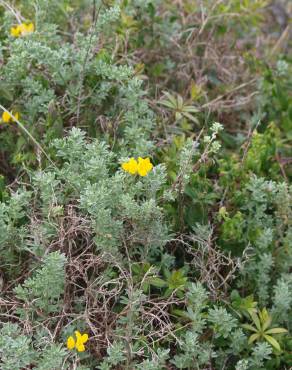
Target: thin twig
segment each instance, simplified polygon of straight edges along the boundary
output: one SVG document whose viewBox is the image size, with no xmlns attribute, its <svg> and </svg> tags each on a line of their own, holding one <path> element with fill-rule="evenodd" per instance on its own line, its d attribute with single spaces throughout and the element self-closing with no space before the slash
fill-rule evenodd
<svg viewBox="0 0 292 370">
<path fill-rule="evenodd" d="M 0 0 L 0 5 L 1 5 L 9 10 L 14 16 L 17 20 L 17 21 L 20 25 L 22 23 L 21 16 L 14 10 L 12 6 L 5 1 L 4 0 Z"/>
</svg>

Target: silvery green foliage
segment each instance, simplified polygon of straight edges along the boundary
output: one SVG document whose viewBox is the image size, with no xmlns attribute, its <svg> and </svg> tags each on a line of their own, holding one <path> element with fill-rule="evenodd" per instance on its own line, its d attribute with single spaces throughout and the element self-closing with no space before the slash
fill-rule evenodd
<svg viewBox="0 0 292 370">
<path fill-rule="evenodd" d="M 235 370 L 248 370 L 249 368 L 249 364 L 248 360 L 244 359 L 240 360 L 239 360 L 236 365 Z"/>
<path fill-rule="evenodd" d="M 19 309 L 19 313 L 26 318 L 27 312 L 36 313 L 39 308 L 44 314 L 55 312 L 59 309 L 64 291 L 65 277 L 65 265 L 66 257 L 58 251 L 56 252 L 52 252 L 44 257 L 42 266 L 33 273 L 32 277 L 27 278 L 24 283 L 14 288 L 14 290 L 16 297 L 25 303 L 25 308 Z"/>
<path fill-rule="evenodd" d="M 80 192 L 88 185 L 102 181 L 109 176 L 110 163 L 115 157 L 113 153 L 109 151 L 108 146 L 103 142 L 96 140 L 89 142 L 85 139 L 85 133 L 79 129 L 73 128 L 69 133 L 67 137 L 62 139 L 57 139 L 52 143 L 53 148 L 56 152 L 56 156 L 62 160 L 62 166 L 57 171 L 54 167 L 53 172 L 57 179 L 61 179 L 66 182 L 61 190 L 67 189 L 77 196 L 79 197 Z M 56 196 L 61 193 L 57 191 Z"/>
<path fill-rule="evenodd" d="M 291 199 L 291 190 L 286 183 L 278 183 L 253 176 L 248 183 L 243 191 L 248 200 L 242 208 L 246 214 L 245 221 L 247 229 L 246 236 L 246 241 L 252 244 L 252 255 L 244 266 L 242 273 L 245 277 L 249 276 L 249 281 L 253 281 L 255 286 L 255 290 L 261 305 L 266 305 L 270 304 L 271 294 L 271 271 L 276 268 L 280 278 L 280 274 L 287 273 L 292 260 L 291 251 L 291 244 L 290 229 L 287 223 L 292 216 Z M 274 251 L 277 246 L 278 252 L 275 256 Z M 283 242 L 278 246 L 279 240 Z"/>
<path fill-rule="evenodd" d="M 117 341 L 112 344 L 112 345 L 108 347 L 107 352 L 107 356 L 103 362 L 99 365 L 98 369 L 103 370 L 108 370 L 112 369 L 112 366 L 117 366 L 115 365 L 121 364 L 126 360 L 125 351 L 123 343 Z"/>
<path fill-rule="evenodd" d="M 192 171 L 194 163 L 194 156 L 198 153 L 198 149 L 199 143 L 190 139 L 189 138 L 180 153 L 179 164 L 179 176 L 178 174 L 179 182 L 179 187 L 177 190 L 180 192 L 182 192 L 189 181 Z"/>
<path fill-rule="evenodd" d="M 216 141 L 219 132 L 223 130 L 223 126 L 219 123 L 218 122 L 214 122 L 210 129 L 211 133 L 211 135 L 208 135 L 204 136 L 204 142 L 206 145 L 206 149 L 204 150 L 211 154 L 215 154 L 220 150 L 221 146 L 221 145 L 217 139 Z"/>
<path fill-rule="evenodd" d="M 17 324 L 5 323 L 0 330 L 0 364 L 1 370 L 20 370 L 34 365 L 34 368 L 38 370 L 58 370 L 61 368 L 66 355 L 66 352 L 62 344 L 48 344 L 40 351 L 36 351 L 32 344 L 31 337 L 23 334 L 21 329 Z"/>
<path fill-rule="evenodd" d="M 119 4 L 120 2 L 119 0 L 114 2 L 118 3 L 107 9 L 103 9 L 101 12 L 101 13 L 97 20 L 96 27 L 99 32 L 102 31 L 104 32 L 104 28 L 107 27 L 113 22 L 118 20 L 120 16 L 120 8 Z"/>
<path fill-rule="evenodd" d="M 274 233 L 273 229 L 269 228 L 264 228 L 261 233 L 258 237 L 255 242 L 256 248 L 260 250 L 262 252 L 269 250 L 270 246 L 271 246 L 273 241 Z"/>
<path fill-rule="evenodd" d="M 240 354 L 245 349 L 248 339 L 246 335 L 244 334 L 242 329 L 241 328 L 237 328 L 231 333 L 230 338 L 230 347 L 231 347 L 229 351 L 234 355 Z"/>
<path fill-rule="evenodd" d="M 37 6 L 37 18 L 36 31 L 27 37 L 14 39 L 8 38 L 8 43 L 1 47 L 9 49 L 8 57 L 1 71 L 2 85 L 13 101 L 13 91 L 18 91 L 18 104 L 21 110 L 21 120 L 24 120 L 29 130 L 32 124 L 39 124 L 34 127 L 33 135 L 37 137 L 40 128 L 46 126 L 47 140 L 58 135 L 63 126 L 63 116 L 70 117 L 92 123 L 89 129 L 96 135 L 100 123 L 96 122 L 97 116 L 105 120 L 109 130 L 115 130 L 114 135 L 120 139 L 116 144 L 125 155 L 129 155 L 128 151 L 130 147 L 134 155 L 143 155 L 153 148 L 153 144 L 149 138 L 154 124 L 154 116 L 145 100 L 142 81 L 136 77 L 133 68 L 126 65 L 117 65 L 110 55 L 110 50 L 115 47 L 111 40 L 115 35 L 115 23 L 120 19 L 120 9 L 119 2 L 107 9 L 101 2 L 96 23 L 84 34 L 76 32 L 73 43 L 66 42 L 59 36 L 57 27 L 45 22 L 42 18 L 45 14 L 49 15 L 55 6 L 49 6 L 49 10 L 44 11 L 50 2 L 39 2 Z M 48 118 L 51 106 L 55 106 L 56 119 L 51 122 Z M 100 49 L 101 37 L 106 38 L 107 50 Z M 60 90 L 66 99 L 59 100 Z"/>
<path fill-rule="evenodd" d="M 17 273 L 20 267 L 18 264 L 19 255 L 26 250 L 26 245 L 25 240 L 28 235 L 28 231 L 23 221 L 26 217 L 26 213 L 31 197 L 31 193 L 24 190 L 18 190 L 17 192 L 13 193 L 9 199 L 0 203 L 0 266 L 9 276 L 12 272 L 9 266 L 14 265 L 13 273 Z"/>
<path fill-rule="evenodd" d="M 279 76 L 284 77 L 288 75 L 289 67 L 288 63 L 284 60 L 283 59 L 279 59 L 277 62 L 276 66 L 277 68 L 277 72 Z"/>
<path fill-rule="evenodd" d="M 272 315 L 275 321 L 281 324 L 286 323 L 291 329 L 292 321 L 291 317 L 292 303 L 292 279 L 291 274 L 283 274 L 277 281 L 273 288 L 274 294 L 272 301 L 273 303 L 272 311 Z"/>
<path fill-rule="evenodd" d="M 89 143 L 85 139 L 85 133 L 74 127 L 66 138 L 55 140 L 53 144 L 57 155 L 63 163 L 58 170 L 53 170 L 36 178 L 39 188 L 44 190 L 45 194 L 40 194 L 41 198 L 48 204 L 47 199 L 54 205 L 64 205 L 64 199 L 63 192 L 70 192 L 78 199 L 81 211 L 90 218 L 93 231 L 95 235 L 94 239 L 97 249 L 109 253 L 117 253 L 122 244 L 123 240 L 128 234 L 132 236 L 128 241 L 132 251 L 141 246 L 145 255 L 159 254 L 168 237 L 166 227 L 163 221 L 162 210 L 157 205 L 157 193 L 165 182 L 165 170 L 163 166 L 154 169 L 144 178 L 137 178 L 121 171 L 118 160 L 105 143 L 95 140 Z M 52 189 L 48 184 L 48 178 L 52 180 L 51 185 L 56 184 Z M 63 188 L 58 184 L 63 183 Z M 66 201 L 70 200 L 70 196 Z M 47 212 L 51 212 L 50 208 Z"/>
<path fill-rule="evenodd" d="M 227 312 L 225 308 L 221 307 L 213 307 L 215 308 L 209 310 L 208 313 L 208 321 L 210 322 L 211 326 L 214 330 L 215 338 L 219 338 L 221 337 L 226 339 L 237 325 L 237 321 L 231 314 Z"/>
<path fill-rule="evenodd" d="M 235 370 L 264 370 L 266 369 L 265 365 L 265 361 L 270 359 L 271 358 L 272 350 L 271 346 L 265 342 L 262 342 L 258 343 L 253 347 L 251 356 L 247 359 L 242 359 L 238 361 L 235 367 Z"/>
<path fill-rule="evenodd" d="M 251 357 L 249 360 L 250 365 L 249 369 L 252 370 L 258 370 L 265 369 L 264 365 L 265 361 L 271 358 L 272 350 L 271 346 L 265 342 L 260 342 L 262 343 L 257 343 L 254 348 L 253 348 Z"/>
<path fill-rule="evenodd" d="M 38 359 L 36 370 L 57 370 L 61 369 L 66 355 L 66 351 L 63 345 L 64 344 L 51 344 L 42 350 L 41 353 L 39 360 Z"/>
<path fill-rule="evenodd" d="M 259 297 L 260 301 L 263 305 L 267 304 L 267 303 L 269 296 L 269 289 L 271 276 L 271 272 L 273 267 L 273 258 L 271 253 L 266 253 L 259 256 L 259 260 L 257 264 L 257 267 L 255 272 L 255 276 L 257 276 L 256 282 L 257 288 L 257 293 Z"/>
<path fill-rule="evenodd" d="M 180 345 L 182 353 L 175 355 L 171 362 L 179 369 L 191 368 L 196 369 L 200 369 L 202 365 L 210 364 L 212 358 L 216 357 L 216 353 L 213 350 L 212 344 L 208 342 L 200 343 L 198 334 L 192 331 L 187 331 L 185 335 L 181 339 Z"/>
<path fill-rule="evenodd" d="M 202 333 L 206 326 L 206 320 L 202 312 L 207 306 L 209 302 L 208 297 L 208 293 L 201 283 L 191 283 L 186 294 L 186 298 L 187 314 L 188 318 L 192 321 L 193 332 L 200 334 Z"/>
<path fill-rule="evenodd" d="M 192 305 L 193 309 L 194 309 L 199 312 L 206 308 L 208 304 L 209 294 L 207 291 L 200 282 L 196 282 L 198 283 L 191 283 L 188 288 L 188 290 L 186 296 L 188 303 L 188 304 Z"/>
<path fill-rule="evenodd" d="M 22 334 L 20 329 L 17 324 L 7 323 L 2 326 L 0 330 L 0 366 L 2 370 L 20 370 L 30 365 L 33 360 L 35 355 L 31 347 L 31 339 Z"/>
<path fill-rule="evenodd" d="M 219 142 L 216 140 L 220 131 L 223 130 L 223 126 L 219 122 L 214 122 L 210 129 L 211 133 L 210 135 L 205 135 L 202 141 L 204 145 L 202 150 L 198 150 L 201 144 L 197 139 L 197 141 L 188 139 L 183 147 L 180 152 L 178 163 L 179 167 L 176 183 L 176 190 L 178 193 L 182 193 L 189 182 L 190 177 L 194 170 L 195 158 L 197 161 L 197 163 L 204 162 L 207 158 L 213 154 L 215 154 L 219 151 L 221 146 Z"/>
<path fill-rule="evenodd" d="M 156 352 L 152 354 L 152 359 L 150 359 L 146 360 L 141 363 L 137 364 L 135 367 L 136 370 L 161 370 L 165 368 L 165 364 L 169 357 L 169 349 L 165 350 L 158 348 Z"/>
</svg>

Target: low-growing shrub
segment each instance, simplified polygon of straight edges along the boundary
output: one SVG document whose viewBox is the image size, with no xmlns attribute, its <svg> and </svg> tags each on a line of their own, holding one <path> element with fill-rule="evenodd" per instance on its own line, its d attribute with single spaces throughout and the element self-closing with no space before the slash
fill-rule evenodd
<svg viewBox="0 0 292 370">
<path fill-rule="evenodd" d="M 290 27 L 282 22 L 280 37 L 275 45 L 263 28 L 266 11 L 276 11 L 264 1 L 153 1 L 25 0 L 0 3 L 0 57 L 1 67 L 0 90 L 1 123 L 0 190 L 0 368 L 4 370 L 117 369 L 156 370 L 169 369 L 286 370 L 291 367 L 292 239 L 292 197 L 290 161 L 291 85 L 288 32 Z M 263 55 L 270 55 L 270 60 L 264 63 Z M 282 55 L 274 55 L 280 47 Z"/>
</svg>

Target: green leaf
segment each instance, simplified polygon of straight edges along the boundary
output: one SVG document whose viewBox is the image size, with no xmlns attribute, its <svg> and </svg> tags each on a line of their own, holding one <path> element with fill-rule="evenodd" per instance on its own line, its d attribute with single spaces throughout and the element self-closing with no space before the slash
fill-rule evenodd
<svg viewBox="0 0 292 370">
<path fill-rule="evenodd" d="M 251 344 L 255 341 L 260 338 L 260 334 L 258 333 L 254 333 L 256 334 L 253 334 L 249 337 L 248 344 Z"/>
<path fill-rule="evenodd" d="M 181 318 L 187 319 L 189 320 L 190 318 L 187 312 L 179 309 L 174 309 L 170 312 L 174 315 L 178 317 L 183 317 Z"/>
<path fill-rule="evenodd" d="M 244 329 L 252 331 L 256 333 L 257 333 L 256 327 L 255 329 L 253 326 L 252 326 L 248 324 L 243 324 L 241 325 Z"/>
<path fill-rule="evenodd" d="M 163 280 L 160 278 L 156 277 L 152 277 L 148 279 L 147 280 L 147 281 L 149 284 L 158 288 L 162 288 L 167 286 L 167 283 Z"/>
<path fill-rule="evenodd" d="M 142 284 L 142 289 L 144 293 L 147 293 L 149 290 L 150 285 L 146 282 Z"/>
<path fill-rule="evenodd" d="M 195 123 L 198 124 L 199 122 L 197 118 L 192 116 L 192 115 L 187 112 L 183 112 L 182 114 L 190 120 Z"/>
<path fill-rule="evenodd" d="M 287 333 L 288 331 L 284 328 L 273 328 L 268 330 L 264 333 L 267 334 L 274 334 Z"/>
<path fill-rule="evenodd" d="M 179 94 L 177 97 L 177 107 L 179 110 L 183 110 L 184 108 L 184 104 L 183 99 Z"/>
<path fill-rule="evenodd" d="M 198 111 L 200 110 L 193 106 L 184 106 L 183 108 L 183 112 L 196 113 L 200 112 Z"/>
<path fill-rule="evenodd" d="M 263 307 L 262 311 L 259 311 L 259 317 L 262 324 L 263 324 L 268 321 L 268 322 L 271 321 L 271 317 L 265 307 L 264 309 Z"/>
<path fill-rule="evenodd" d="M 172 105 L 172 103 L 166 100 L 162 100 L 164 101 L 160 101 L 159 103 L 171 109 L 175 109 L 175 106 Z"/>
<path fill-rule="evenodd" d="M 168 288 L 165 292 L 163 296 L 164 297 L 168 297 L 172 294 L 173 290 L 173 289 Z"/>
<path fill-rule="evenodd" d="M 250 315 L 258 330 L 261 331 L 261 325 L 258 315 L 256 313 L 250 312 Z"/>
<path fill-rule="evenodd" d="M 263 323 L 262 328 L 264 332 L 269 326 L 270 328 L 271 322 L 272 324 L 272 319 L 271 315 L 269 315 L 266 311 L 266 315 L 265 313 L 262 317 L 262 325 Z"/>
<path fill-rule="evenodd" d="M 177 104 L 175 97 L 169 93 L 165 91 L 163 91 L 164 94 L 168 99 L 174 108 L 178 105 Z"/>
<path fill-rule="evenodd" d="M 275 340 L 272 336 L 268 335 L 265 334 L 264 337 L 274 348 L 280 352 L 281 350 L 279 343 L 278 344 L 277 340 Z"/>
</svg>

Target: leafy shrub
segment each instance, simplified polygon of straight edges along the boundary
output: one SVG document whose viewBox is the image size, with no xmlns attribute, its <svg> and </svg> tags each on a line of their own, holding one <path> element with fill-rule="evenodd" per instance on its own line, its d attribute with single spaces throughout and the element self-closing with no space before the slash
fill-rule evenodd
<svg viewBox="0 0 292 370">
<path fill-rule="evenodd" d="M 262 1 L 186 1 L 182 2 L 142 0 L 109 1 L 26 0 L 1 3 L 0 58 L 1 63 L 0 106 L 3 112 L 1 123 L 0 190 L 0 369 L 102 369 L 222 369 L 233 370 L 288 369 L 291 365 L 291 309 L 292 295 L 291 260 L 292 232 L 290 151 L 291 101 L 291 61 L 288 54 L 291 47 L 285 30 L 275 42 L 274 35 L 267 35 L 263 26 L 266 12 L 275 9 Z M 275 56 L 275 47 L 282 48 L 282 54 Z"/>
</svg>

